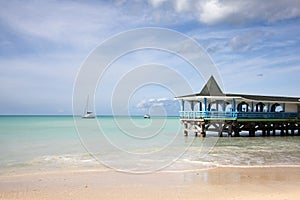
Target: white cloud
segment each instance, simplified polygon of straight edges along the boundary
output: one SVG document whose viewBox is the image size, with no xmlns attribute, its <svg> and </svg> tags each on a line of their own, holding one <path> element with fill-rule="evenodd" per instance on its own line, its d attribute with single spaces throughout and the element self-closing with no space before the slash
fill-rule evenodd
<svg viewBox="0 0 300 200">
<path fill-rule="evenodd" d="M 169 8 L 173 7 L 176 12 L 186 14 L 193 13 L 194 17 L 204 24 L 210 24 L 208 25 L 224 23 L 231 24 L 241 24 L 255 21 L 268 23 L 272 23 L 283 20 L 296 18 L 300 16 L 300 1 L 296 0 L 289 0 L 285 1 L 279 0 L 266 1 L 256 0 L 246 0 L 242 1 L 230 0 L 202 0 L 198 1 L 194 0 L 187 1 L 177 0 L 166 0 L 162 5 L 162 1 L 154 0 L 149 0 L 155 9 L 160 8 L 158 7 L 167 4 L 172 5 Z"/>
<path fill-rule="evenodd" d="M 299 29 L 298 23 L 280 23 L 267 26 L 260 25 L 243 27 L 232 27 L 228 29 L 214 27 L 213 29 L 209 28 L 196 28 L 188 33 L 191 37 L 196 39 L 206 50 L 210 54 L 214 57 L 225 59 L 232 59 L 233 56 L 239 55 L 244 53 L 246 57 L 251 58 L 245 54 L 251 53 L 257 53 L 261 55 L 278 53 L 281 54 L 293 54 L 297 51 L 299 44 L 300 38 L 298 33 Z M 220 54 L 226 54 L 227 58 L 225 57 L 220 56 Z M 281 51 L 284 47 L 285 51 Z"/>
<path fill-rule="evenodd" d="M 199 15 L 199 20 L 207 24 L 214 24 L 218 22 L 223 21 L 223 19 L 228 17 L 234 13 L 237 9 L 235 5 L 232 5 L 222 4 L 217 0 L 210 0 L 212 1 L 200 2 L 198 6 L 200 8 L 197 8 L 203 12 L 200 12 Z"/>
<path fill-rule="evenodd" d="M 167 98 L 158 98 L 156 99 L 145 99 L 141 101 L 136 105 L 136 109 L 138 110 L 134 111 L 138 114 L 148 113 L 152 113 L 152 115 L 158 115 L 162 114 L 161 109 L 163 109 L 166 115 L 171 116 L 178 116 L 179 112 L 179 104 L 177 100 L 171 100 Z"/>
<path fill-rule="evenodd" d="M 175 3 L 175 10 L 178 12 L 184 12 L 189 10 L 190 8 L 190 1 L 182 0 L 176 0 Z"/>
<path fill-rule="evenodd" d="M 66 45 L 72 48 L 82 48 L 90 49 L 95 47 L 98 43 L 114 34 L 116 34 L 123 30 L 125 30 L 129 27 L 140 23 L 144 19 L 124 14 L 118 7 L 111 3 L 99 2 L 91 4 L 92 3 L 77 1 L 37 1 L 31 0 L 24 2 L 15 1 L 2 1 L 0 5 L 2 8 L 0 14 L 0 20 L 5 26 L 8 32 L 12 32 L 19 37 L 33 44 L 36 42 L 47 42 L 60 47 Z"/>
<path fill-rule="evenodd" d="M 236 51 L 238 50 L 242 50 L 242 51 L 246 50 L 250 50 L 256 48 L 258 48 L 254 46 L 259 46 L 266 40 L 267 40 L 270 34 L 269 33 L 258 29 L 253 29 L 255 30 L 249 30 L 239 33 L 231 38 L 228 44 L 232 49 Z"/>
<path fill-rule="evenodd" d="M 157 7 L 159 6 L 164 2 L 168 0 L 151 0 L 149 1 L 152 5 L 152 6 L 156 8 Z"/>
</svg>

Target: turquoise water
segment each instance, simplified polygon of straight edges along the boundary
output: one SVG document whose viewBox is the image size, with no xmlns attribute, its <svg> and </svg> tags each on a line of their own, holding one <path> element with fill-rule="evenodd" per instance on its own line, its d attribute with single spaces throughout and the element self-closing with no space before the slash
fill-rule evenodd
<svg viewBox="0 0 300 200">
<path fill-rule="evenodd" d="M 178 118 L 174 117 L 166 118 L 153 117 L 149 120 L 138 117 L 129 118 L 125 117 L 102 117 L 85 120 L 68 116 L 0 116 L 0 162 L 1 174 L 44 172 L 60 170 L 117 170 L 135 172 L 146 172 L 158 170 L 173 171 L 196 170 L 224 166 L 246 167 L 283 166 L 300 166 L 300 137 L 296 136 L 280 137 L 262 137 L 250 138 L 246 137 L 234 138 L 225 138 L 209 137 L 202 139 L 191 136 L 183 137 L 183 131 Z"/>
</svg>

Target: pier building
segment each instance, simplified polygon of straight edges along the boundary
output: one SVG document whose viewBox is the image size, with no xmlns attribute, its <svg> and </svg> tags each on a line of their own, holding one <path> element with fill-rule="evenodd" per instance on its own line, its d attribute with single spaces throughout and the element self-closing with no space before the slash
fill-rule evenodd
<svg viewBox="0 0 300 200">
<path fill-rule="evenodd" d="M 300 98 L 277 96 L 268 96 L 244 94 L 235 94 L 223 93 L 218 84 L 212 75 L 203 88 L 200 93 L 176 97 L 174 98 L 181 101 L 180 120 L 184 127 L 184 135 L 193 134 L 197 136 L 205 137 L 208 131 L 211 132 L 215 132 L 221 137 L 226 134 L 228 136 L 240 136 L 240 133 L 246 131 L 249 136 L 254 136 L 259 132 L 263 136 L 279 135 L 283 136 L 288 135 L 299 135 L 300 104 Z"/>
</svg>

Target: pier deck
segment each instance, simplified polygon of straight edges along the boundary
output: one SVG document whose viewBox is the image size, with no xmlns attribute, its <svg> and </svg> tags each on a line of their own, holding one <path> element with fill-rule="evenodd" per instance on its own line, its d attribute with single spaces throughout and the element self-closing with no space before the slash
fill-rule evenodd
<svg viewBox="0 0 300 200">
<path fill-rule="evenodd" d="M 254 137 L 259 130 L 262 136 L 273 136 L 278 135 L 285 136 L 292 135 L 290 136 L 300 135 L 299 118 L 265 118 L 261 117 L 255 118 L 222 117 L 206 118 L 187 118 L 181 117 L 180 120 L 184 127 L 184 135 L 188 135 L 190 131 L 196 136 L 206 137 L 207 131 L 213 132 L 217 132 L 218 136 L 222 137 L 223 133 L 227 133 L 227 136 L 233 136 L 238 137 L 242 131 L 247 131 L 251 137 Z"/>
</svg>

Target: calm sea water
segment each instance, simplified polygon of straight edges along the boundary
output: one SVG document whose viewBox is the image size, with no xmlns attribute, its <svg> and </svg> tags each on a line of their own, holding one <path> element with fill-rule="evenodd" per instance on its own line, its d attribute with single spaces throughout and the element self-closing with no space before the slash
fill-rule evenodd
<svg viewBox="0 0 300 200">
<path fill-rule="evenodd" d="M 156 117 L 150 119 L 121 117 L 100 117 L 96 119 L 84 119 L 67 116 L 0 116 L 0 161 L 1 175 L 22 173 L 43 172 L 62 170 L 116 170 L 136 172 L 146 172 L 158 170 L 174 171 L 198 170 L 223 166 L 248 167 L 281 166 L 300 166 L 300 137 L 296 136 L 280 137 L 260 137 L 250 138 L 246 137 L 234 138 L 220 138 L 212 136 L 204 139 L 191 136 L 183 137 L 183 131 L 178 118 L 174 117 L 164 118 Z"/>
</svg>

